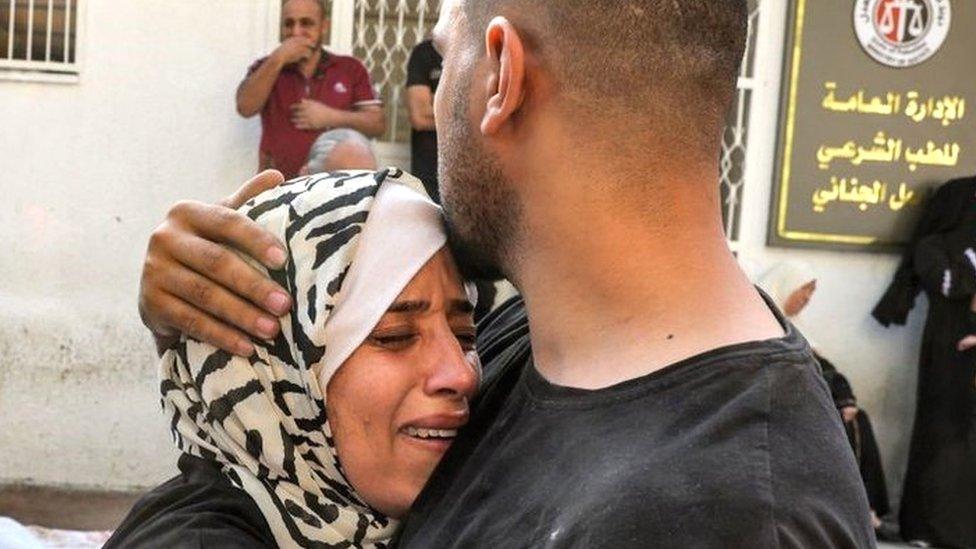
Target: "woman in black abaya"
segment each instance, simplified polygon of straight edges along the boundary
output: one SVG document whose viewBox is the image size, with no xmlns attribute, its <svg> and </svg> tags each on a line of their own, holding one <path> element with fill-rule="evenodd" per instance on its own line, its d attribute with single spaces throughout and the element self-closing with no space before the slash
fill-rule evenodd
<svg viewBox="0 0 976 549">
<path fill-rule="evenodd" d="M 949 547 L 976 547 L 976 397 L 976 350 L 960 350 L 960 340 L 976 331 L 971 305 L 976 294 L 976 177 L 951 181 L 940 187 L 930 200 L 892 283 L 872 314 L 882 325 L 903 324 L 919 292 L 924 290 L 929 299 L 929 309 L 921 347 L 916 413 L 899 516 L 902 536 L 907 540 L 918 540 Z"/>
</svg>

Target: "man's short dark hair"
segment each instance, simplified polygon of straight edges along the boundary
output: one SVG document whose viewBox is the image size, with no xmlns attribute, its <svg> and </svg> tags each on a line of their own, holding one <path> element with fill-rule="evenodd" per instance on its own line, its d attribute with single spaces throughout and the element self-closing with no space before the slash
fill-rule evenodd
<svg viewBox="0 0 976 549">
<path fill-rule="evenodd" d="M 654 117 L 669 116 L 674 123 L 686 124 L 692 120 L 711 122 L 707 133 L 714 136 L 714 126 L 721 123 L 731 101 L 747 37 L 748 19 L 748 0 L 464 0 L 465 12 L 471 31 L 482 35 L 475 40 L 483 45 L 483 33 L 490 17 L 500 14 L 509 17 L 555 75 L 562 93 L 589 112 L 622 108 L 627 114 L 642 113 Z"/>
</svg>

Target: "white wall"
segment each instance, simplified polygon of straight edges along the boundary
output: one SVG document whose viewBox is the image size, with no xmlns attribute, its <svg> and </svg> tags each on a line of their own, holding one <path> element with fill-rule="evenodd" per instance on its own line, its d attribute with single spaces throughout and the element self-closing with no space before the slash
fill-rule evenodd
<svg viewBox="0 0 976 549">
<path fill-rule="evenodd" d="M 227 194 L 256 170 L 259 123 L 236 116 L 232 94 L 250 62 L 264 52 L 269 39 L 269 0 L 143 0 L 120 2 L 88 0 L 83 5 L 80 84 L 54 84 L 0 81 L 0 483 L 15 481 L 121 488 L 152 485 L 175 472 L 174 450 L 158 405 L 154 351 L 136 312 L 137 284 L 148 235 L 170 204 L 183 197 L 210 200 Z"/>
<path fill-rule="evenodd" d="M 813 265 L 819 288 L 804 315 L 806 335 L 850 380 L 860 405 L 872 418 L 881 451 L 893 504 L 900 495 L 914 410 L 917 364 L 921 331 L 927 305 L 924 297 L 919 298 L 906 326 L 884 329 L 869 314 L 887 286 L 898 263 L 898 255 L 806 250 L 766 247 L 766 239 L 775 156 L 776 133 L 786 20 L 786 0 L 763 0 L 757 54 L 756 87 L 752 102 L 739 250 L 745 261 L 768 267 L 782 260 L 800 260 Z"/>
</svg>

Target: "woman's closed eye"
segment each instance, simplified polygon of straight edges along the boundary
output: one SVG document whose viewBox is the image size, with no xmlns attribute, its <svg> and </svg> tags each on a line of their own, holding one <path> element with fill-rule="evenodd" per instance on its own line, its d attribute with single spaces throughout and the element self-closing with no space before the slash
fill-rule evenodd
<svg viewBox="0 0 976 549">
<path fill-rule="evenodd" d="M 405 349 L 411 345 L 419 335 L 416 331 L 398 331 L 394 332 L 380 332 L 371 334 L 368 339 L 373 344 L 385 349 L 392 350 L 400 350 Z"/>
<path fill-rule="evenodd" d="M 383 349 L 394 351 L 405 350 L 415 343 L 419 338 L 419 333 L 414 330 L 405 330 L 403 331 L 392 331 L 374 332 L 368 337 L 368 341 L 372 344 Z M 453 334 L 462 350 L 466 352 L 474 349 L 476 337 L 474 330 L 463 329 L 458 331 Z"/>
</svg>

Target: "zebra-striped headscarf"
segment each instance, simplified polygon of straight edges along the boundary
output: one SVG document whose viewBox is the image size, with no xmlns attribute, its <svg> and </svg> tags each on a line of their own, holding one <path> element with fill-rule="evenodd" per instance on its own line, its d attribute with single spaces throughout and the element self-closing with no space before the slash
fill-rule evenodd
<svg viewBox="0 0 976 549">
<path fill-rule="evenodd" d="M 437 206 L 414 189 L 422 188 L 419 181 L 395 169 L 382 172 L 351 172 L 319 175 L 290 182 L 260 195 L 241 210 L 280 237 L 289 252 L 285 268 L 268 274 L 291 293 L 294 305 L 288 316 L 281 318 L 282 332 L 273 342 L 255 342 L 256 352 L 250 359 L 241 358 L 189 338 L 163 356 L 160 367 L 162 402 L 178 447 L 184 452 L 218 462 L 233 484 L 250 494 L 262 512 L 281 547 L 382 547 L 391 537 L 397 525 L 360 500 L 342 473 L 326 416 L 325 390 L 329 378 L 358 346 L 410 279 L 446 243 Z M 380 275 L 381 283 L 370 285 Z M 257 262 L 250 263 L 265 272 Z"/>
</svg>

